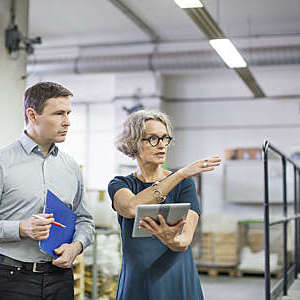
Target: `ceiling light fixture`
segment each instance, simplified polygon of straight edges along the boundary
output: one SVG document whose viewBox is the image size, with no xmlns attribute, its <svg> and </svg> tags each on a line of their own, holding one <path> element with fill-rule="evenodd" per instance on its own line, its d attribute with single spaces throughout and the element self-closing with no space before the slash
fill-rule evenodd
<svg viewBox="0 0 300 300">
<path fill-rule="evenodd" d="M 210 46 L 211 45 L 227 65 L 230 68 L 243 68 L 247 67 L 247 63 L 246 62 L 233 44 L 229 39 L 211 39 L 213 40 L 209 40 Z"/>
<path fill-rule="evenodd" d="M 203 5 L 200 0 L 174 0 L 177 5 L 182 8 L 199 8 L 203 7 Z"/>
</svg>

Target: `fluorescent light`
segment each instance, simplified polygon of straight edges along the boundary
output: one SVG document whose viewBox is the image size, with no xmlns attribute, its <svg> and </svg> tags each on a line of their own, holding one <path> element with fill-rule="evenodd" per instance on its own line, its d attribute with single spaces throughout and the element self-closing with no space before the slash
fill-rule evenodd
<svg viewBox="0 0 300 300">
<path fill-rule="evenodd" d="M 177 5 L 182 8 L 199 8 L 203 7 L 203 5 L 200 0 L 174 0 Z"/>
<path fill-rule="evenodd" d="M 213 39 L 209 41 L 210 44 L 220 56 L 223 60 L 228 66 L 230 68 L 242 68 L 247 66 L 247 64 L 236 48 L 229 39 Z"/>
</svg>

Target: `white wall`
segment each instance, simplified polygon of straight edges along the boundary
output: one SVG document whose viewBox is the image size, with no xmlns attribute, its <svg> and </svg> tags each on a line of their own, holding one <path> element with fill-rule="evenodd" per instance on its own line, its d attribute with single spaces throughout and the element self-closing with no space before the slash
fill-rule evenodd
<svg viewBox="0 0 300 300">
<path fill-rule="evenodd" d="M 71 131 L 63 148 L 77 159 L 84 166 L 87 188 L 106 189 L 108 181 L 118 173 L 126 174 L 134 168 L 135 161 L 117 152 L 114 146 L 114 138 L 121 128 L 121 124 L 127 115 L 123 107 L 130 108 L 138 103 L 142 103 L 146 108 L 155 109 L 161 109 L 169 114 L 174 123 L 175 131 L 175 145 L 171 147 L 168 159 L 168 163 L 171 168 L 179 168 L 195 160 L 212 155 L 218 154 L 222 157 L 226 148 L 245 147 L 260 147 L 265 139 L 269 139 L 273 143 L 288 153 L 300 149 L 299 133 L 300 129 L 300 99 L 257 99 L 237 98 L 236 95 L 250 96 L 249 92 L 242 82 L 236 84 L 235 75 L 223 77 L 223 71 L 204 72 L 181 75 L 167 75 L 162 78 L 158 75 L 149 72 L 128 74 L 99 74 L 73 75 L 38 78 L 38 80 L 51 80 L 61 83 L 74 92 L 73 111 L 71 118 Z M 238 216 L 239 218 L 262 217 L 264 208 L 260 205 L 243 205 L 224 202 L 223 185 L 223 166 L 213 173 L 203 175 L 203 209 L 204 215 L 223 215 Z M 277 214 L 281 209 L 273 206 L 270 210 Z M 133 96 L 139 91 L 141 100 L 137 101 Z M 216 97 L 228 97 L 222 100 L 211 98 L 212 94 Z M 274 85 L 279 79 L 279 75 L 272 80 Z M 175 98 L 180 101 L 171 101 Z M 32 81 L 37 80 L 32 77 Z"/>
<path fill-rule="evenodd" d="M 24 51 L 20 51 L 16 56 L 14 52 L 14 57 L 9 56 L 5 48 L 4 33 L 10 21 L 10 1 L 1 1 L 0 4 L 0 79 L 0 103 L 1 107 L 0 112 L 0 126 L 1 130 L 0 139 L 0 146 L 13 142 L 21 133 L 24 127 L 23 101 L 23 97 L 26 85 L 25 74 L 26 76 L 26 55 Z M 25 34 L 27 33 L 28 25 L 28 0 L 18 0 L 16 3 L 16 22 L 18 25 L 20 31 Z"/>
<path fill-rule="evenodd" d="M 62 149 L 74 157 L 78 163 L 82 165 L 85 178 L 86 187 L 94 189 L 106 189 L 108 181 L 112 177 L 115 168 L 114 161 L 114 147 L 113 143 L 114 129 L 114 106 L 112 100 L 114 96 L 114 90 L 115 76 L 111 74 L 77 74 L 42 76 L 37 77 L 32 74 L 28 81 L 28 87 L 40 81 L 53 81 L 61 84 L 70 90 L 74 96 L 72 100 L 72 112 L 70 116 L 71 126 L 65 143 L 57 145 Z"/>
<path fill-rule="evenodd" d="M 265 100 L 261 99 L 251 100 L 242 99 L 217 101 L 213 99 L 203 99 L 201 85 L 202 76 L 194 74 L 193 76 L 171 75 L 164 78 L 164 96 L 170 99 L 164 103 L 164 109 L 173 119 L 175 130 L 175 145 L 170 150 L 168 162 L 171 168 L 179 168 L 198 159 L 217 154 L 224 158 L 224 149 L 240 147 L 261 147 L 265 138 L 287 153 L 300 150 L 300 99 Z M 258 217 L 263 217 L 263 207 L 259 205 L 242 205 L 229 203 L 224 201 L 223 186 L 223 170 L 222 166 L 213 173 L 203 174 L 203 211 L 205 215 L 217 214 L 238 215 L 239 218 Z M 272 207 L 275 214 L 281 213 L 281 209 Z M 173 97 L 181 100 L 171 102 Z M 230 82 L 225 82 L 224 85 L 231 86 Z M 194 101 L 187 101 L 192 97 Z M 215 82 L 220 82 L 217 77 Z"/>
<path fill-rule="evenodd" d="M 115 78 L 115 99 L 114 103 L 115 111 L 115 136 L 121 132 L 123 123 L 129 114 L 123 108 L 130 109 L 137 105 L 143 105 L 145 109 L 156 110 L 160 110 L 161 102 L 160 96 L 161 92 L 161 76 L 155 73 L 149 72 L 139 72 L 135 73 L 117 74 Z M 117 173 L 126 175 L 132 172 L 136 167 L 136 161 L 126 156 L 118 151 L 115 151 L 115 164 Z"/>
<path fill-rule="evenodd" d="M 135 161 L 116 151 L 114 144 L 115 136 L 120 132 L 122 123 L 128 115 L 123 107 L 130 109 L 138 103 L 142 104 L 148 109 L 160 109 L 160 76 L 150 72 L 139 72 L 141 73 L 123 74 L 79 74 L 42 76 L 37 77 L 32 74 L 28 81 L 28 87 L 39 81 L 52 81 L 60 83 L 72 91 L 74 95 L 72 103 L 72 112 L 70 116 L 71 126 L 65 143 L 61 144 L 60 148 L 72 155 L 83 167 L 85 178 L 86 186 L 91 189 L 106 189 L 109 180 L 122 171 L 128 173 L 135 165 Z M 138 100 L 133 95 L 137 95 L 142 99 Z"/>
</svg>

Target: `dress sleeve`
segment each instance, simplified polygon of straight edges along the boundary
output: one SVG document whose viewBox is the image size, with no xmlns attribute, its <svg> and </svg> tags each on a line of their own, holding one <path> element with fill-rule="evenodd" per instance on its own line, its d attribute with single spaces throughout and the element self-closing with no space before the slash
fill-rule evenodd
<svg viewBox="0 0 300 300">
<path fill-rule="evenodd" d="M 194 181 L 190 178 L 189 178 L 182 180 L 182 185 L 179 193 L 178 200 L 176 201 L 183 203 L 191 203 L 190 209 L 194 211 L 198 214 L 200 215 L 201 212 L 200 211 L 199 205 L 198 198 Z"/>
<path fill-rule="evenodd" d="M 125 177 L 121 176 L 117 176 L 109 182 L 108 187 L 108 192 L 112 202 L 112 207 L 115 211 L 113 204 L 113 200 L 116 192 L 121 189 L 124 188 L 130 189 L 131 191 L 130 185 L 128 181 Z"/>
</svg>

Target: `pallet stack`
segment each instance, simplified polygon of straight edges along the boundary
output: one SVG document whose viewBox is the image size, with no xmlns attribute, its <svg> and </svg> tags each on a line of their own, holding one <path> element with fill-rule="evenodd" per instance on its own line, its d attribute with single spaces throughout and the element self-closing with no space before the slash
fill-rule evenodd
<svg viewBox="0 0 300 300">
<path fill-rule="evenodd" d="M 264 248 L 264 233 L 260 231 L 254 230 L 252 230 L 248 232 L 248 244 L 252 252 L 258 252 L 263 250 Z"/>
<path fill-rule="evenodd" d="M 238 234 L 236 233 L 215 233 L 214 254 L 214 261 L 216 265 L 232 266 L 236 266 L 238 264 L 239 260 L 239 243 Z"/>
<path fill-rule="evenodd" d="M 263 276 L 265 272 L 265 264 L 264 241 L 264 229 L 262 220 L 241 220 L 239 223 L 239 230 L 241 239 L 241 247 L 240 264 L 237 269 L 237 276 L 241 276 L 249 274 L 254 274 Z M 282 237 L 282 231 L 280 228 L 272 227 L 270 230 L 270 268 L 271 275 L 273 275 L 280 279 L 282 270 L 282 266 L 281 259 L 283 256 L 281 249 L 283 244 Z"/>
<path fill-rule="evenodd" d="M 98 276 L 98 280 L 97 284 L 98 292 L 98 296 L 102 299 L 109 300 L 113 300 L 115 299 L 118 285 L 118 277 L 114 276 L 110 276 L 102 274 L 99 271 Z M 84 274 L 85 274 L 85 291 L 86 291 L 88 295 L 92 295 L 92 283 L 93 285 L 92 276 L 92 272 L 90 267 L 86 267 Z"/>
<path fill-rule="evenodd" d="M 211 276 L 216 276 L 220 273 L 226 273 L 230 275 L 230 276 L 234 276 L 235 274 L 236 267 L 239 262 L 239 242 L 237 233 L 206 232 L 202 234 L 200 241 L 200 250 L 201 248 L 200 258 L 196 260 L 198 271 L 207 273 Z"/>
<path fill-rule="evenodd" d="M 73 268 L 74 284 L 74 294 L 75 300 L 84 300 L 84 267 L 83 254 L 79 255 L 79 257 L 78 255 L 73 264 Z"/>
</svg>

